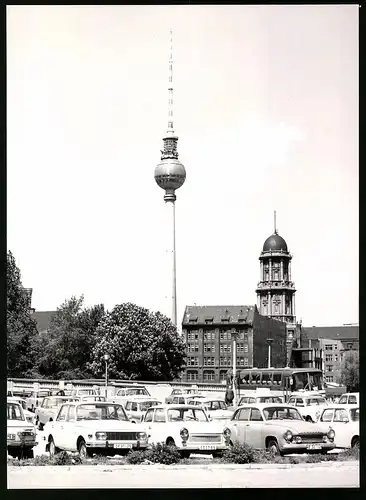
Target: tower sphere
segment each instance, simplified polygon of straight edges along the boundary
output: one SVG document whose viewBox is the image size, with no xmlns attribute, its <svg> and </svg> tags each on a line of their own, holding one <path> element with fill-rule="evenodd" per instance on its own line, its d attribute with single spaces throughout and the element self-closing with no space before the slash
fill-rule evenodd
<svg viewBox="0 0 366 500">
<path fill-rule="evenodd" d="M 172 158 L 166 158 L 159 163 L 155 169 L 154 176 L 155 180 L 159 187 L 166 190 L 175 190 L 179 188 L 184 184 L 186 177 L 186 172 L 185 168 L 181 162 L 176 159 Z"/>
<path fill-rule="evenodd" d="M 280 250 L 287 252 L 288 250 L 286 241 L 279 235 L 276 232 L 269 237 L 268 237 L 264 243 L 263 247 L 263 251 L 282 251 Z"/>
</svg>

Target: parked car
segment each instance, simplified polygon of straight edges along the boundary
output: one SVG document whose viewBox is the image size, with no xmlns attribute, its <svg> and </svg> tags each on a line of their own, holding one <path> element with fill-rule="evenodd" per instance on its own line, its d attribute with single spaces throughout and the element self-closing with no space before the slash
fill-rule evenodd
<svg viewBox="0 0 366 500">
<path fill-rule="evenodd" d="M 146 412 L 150 407 L 163 404 L 162 402 L 154 398 L 145 396 L 137 396 L 126 400 L 125 405 L 125 411 L 129 418 L 132 423 L 137 423 L 141 422 L 143 417 Z"/>
<path fill-rule="evenodd" d="M 260 395 L 249 396 L 245 396 L 241 397 L 238 404 L 238 407 L 244 405 L 244 404 L 261 403 L 283 403 L 283 399 L 279 396 L 258 396 Z"/>
<path fill-rule="evenodd" d="M 335 431 L 336 435 L 335 442 L 337 448 L 348 448 L 359 447 L 360 440 L 359 417 L 359 407 L 355 407 L 354 405 L 347 406 L 330 405 L 328 408 L 324 409 L 319 419 L 319 424 L 324 424 L 324 428 L 331 426 Z"/>
<path fill-rule="evenodd" d="M 290 405 L 295 406 L 306 421 L 313 422 L 317 422 L 321 413 L 328 405 L 328 403 L 324 397 L 320 396 L 291 396 L 287 403 Z"/>
<path fill-rule="evenodd" d="M 146 396 L 151 397 L 149 392 L 144 385 L 132 384 L 118 389 L 115 395 L 111 397 L 112 402 L 119 403 L 125 406 L 127 400 L 134 396 Z"/>
<path fill-rule="evenodd" d="M 62 404 L 68 402 L 74 401 L 74 399 L 66 396 L 53 396 L 49 397 L 45 397 L 43 400 L 41 405 L 36 408 L 35 412 L 36 420 L 36 424 L 39 430 L 43 430 L 44 425 L 49 421 L 54 420 Z"/>
<path fill-rule="evenodd" d="M 99 389 L 91 388 L 78 388 L 76 389 L 71 389 L 71 391 L 69 391 L 65 392 L 65 395 L 75 398 L 79 398 L 85 396 L 100 396 L 100 391 Z"/>
<path fill-rule="evenodd" d="M 31 395 L 30 397 L 26 399 L 27 409 L 33 412 L 35 411 L 36 407 L 38 407 L 42 402 L 44 398 L 44 397 L 51 396 L 52 392 L 51 390 L 46 389 L 42 389 L 37 391 L 32 391 Z"/>
<path fill-rule="evenodd" d="M 198 389 L 194 388 L 177 388 L 172 390 L 171 394 L 165 398 L 165 402 L 166 404 L 170 404 L 173 402 L 173 398 L 176 396 L 183 395 L 191 395 L 189 396 L 196 395 L 200 395 Z"/>
<path fill-rule="evenodd" d="M 107 402 L 108 398 L 104 397 L 106 396 L 88 395 L 83 396 L 75 397 L 75 400 L 77 400 L 80 402 Z"/>
<path fill-rule="evenodd" d="M 339 405 L 355 405 L 359 406 L 359 394 L 358 392 L 356 393 L 349 393 L 343 394 L 340 398 L 338 402 Z"/>
<path fill-rule="evenodd" d="M 195 405 L 190 405 L 170 404 L 156 406 L 149 408 L 143 418 L 142 423 L 146 425 L 149 437 L 149 443 L 164 443 L 177 447 L 183 457 L 188 458 L 191 453 L 195 453 L 212 454 L 214 457 L 221 456 L 223 451 L 228 448 L 231 431 L 227 428 L 223 429 L 222 425 L 210 421 L 207 414 L 203 408 Z"/>
<path fill-rule="evenodd" d="M 20 404 L 22 408 L 24 415 L 28 423 L 34 424 L 35 422 L 35 414 L 27 409 L 27 407 L 26 400 L 19 397 L 8 397 L 7 400 L 9 402 L 15 402 Z"/>
<path fill-rule="evenodd" d="M 207 414 L 210 419 L 214 420 L 225 421 L 232 418 L 233 412 L 232 410 L 229 410 L 227 405 L 223 399 L 213 398 L 196 398 L 194 399 L 188 399 L 187 403 L 203 407 Z"/>
<path fill-rule="evenodd" d="M 91 456 L 95 453 L 111 456 L 128 452 L 132 449 L 146 449 L 148 445 L 148 437 L 144 426 L 130 422 L 122 405 L 108 402 L 94 402 L 90 403 L 70 402 L 62 405 L 55 420 L 45 424 L 46 451 L 53 455 L 61 450 L 72 451 L 78 451 L 82 458 Z"/>
<path fill-rule="evenodd" d="M 14 401 L 7 401 L 7 448 L 8 454 L 15 458 L 33 458 L 33 448 L 38 444 L 36 441 L 36 430 L 35 426 L 27 421 L 21 405 Z"/>
<path fill-rule="evenodd" d="M 297 408 L 284 404 L 270 404 L 260 403 L 239 407 L 235 412 L 231 421 L 226 424 L 231 431 L 231 442 L 238 441 L 249 445 L 257 449 L 267 449 L 276 454 L 320 452 L 324 453 L 335 448 L 334 440 L 335 431 L 329 428 L 325 430 L 317 425 L 304 421 Z"/>
<path fill-rule="evenodd" d="M 202 401 L 207 398 L 204 397 L 206 396 L 201 395 L 193 394 L 195 395 L 189 394 L 181 394 L 183 395 L 178 395 L 173 397 L 171 401 L 171 404 L 186 404 L 198 401 Z"/>
</svg>

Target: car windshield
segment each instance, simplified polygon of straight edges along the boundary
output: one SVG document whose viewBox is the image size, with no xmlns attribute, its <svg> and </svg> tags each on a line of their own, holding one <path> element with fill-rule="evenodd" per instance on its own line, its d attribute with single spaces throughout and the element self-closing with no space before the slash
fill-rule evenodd
<svg viewBox="0 0 366 500">
<path fill-rule="evenodd" d="M 144 401 L 140 403 L 140 411 L 147 411 L 150 407 L 155 406 L 161 404 L 159 401 Z"/>
<path fill-rule="evenodd" d="M 355 409 L 351 409 L 350 412 L 351 420 L 354 421 L 359 421 L 359 408 L 353 408 Z"/>
<path fill-rule="evenodd" d="M 313 406 L 322 405 L 326 405 L 326 401 L 325 398 L 309 398 L 305 400 L 306 406 Z"/>
<path fill-rule="evenodd" d="M 183 421 L 190 421 L 195 420 L 193 421 L 207 422 L 208 420 L 207 416 L 201 408 L 193 407 L 195 408 L 173 408 L 168 410 L 168 422 Z"/>
<path fill-rule="evenodd" d="M 265 420 L 303 420 L 297 409 L 289 407 L 269 407 L 263 409 L 263 413 L 265 417 Z"/>
<path fill-rule="evenodd" d="M 48 407 L 58 407 L 67 402 L 71 402 L 75 400 L 72 398 L 67 398 L 63 397 L 65 398 L 49 398 L 48 401 Z"/>
<path fill-rule="evenodd" d="M 126 390 L 126 395 L 149 395 L 149 392 L 144 388 L 134 388 Z"/>
<path fill-rule="evenodd" d="M 280 397 L 275 397 L 271 396 L 273 397 L 261 397 L 257 398 L 257 402 L 260 403 L 282 403 L 282 401 Z"/>
<path fill-rule="evenodd" d="M 25 417 L 22 409 L 20 405 L 15 403 L 7 403 L 7 419 L 9 420 L 13 420 L 24 421 Z"/>
<path fill-rule="evenodd" d="M 77 420 L 119 420 L 128 421 L 128 418 L 122 406 L 117 404 L 82 404 L 77 407 L 76 416 L 77 414 Z"/>
</svg>

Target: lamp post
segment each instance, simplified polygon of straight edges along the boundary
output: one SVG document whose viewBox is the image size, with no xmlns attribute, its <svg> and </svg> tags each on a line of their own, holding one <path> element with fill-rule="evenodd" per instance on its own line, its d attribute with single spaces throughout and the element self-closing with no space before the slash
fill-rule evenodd
<svg viewBox="0 0 366 500">
<path fill-rule="evenodd" d="M 107 398 L 108 380 L 108 363 L 110 358 L 109 354 L 105 354 L 104 356 L 105 366 L 105 397 Z"/>
<path fill-rule="evenodd" d="M 267 338 L 268 348 L 268 368 L 271 368 L 271 345 L 273 341 L 273 339 L 271 338 Z"/>
<path fill-rule="evenodd" d="M 236 375 L 237 355 L 236 357 L 237 351 L 237 333 L 235 329 L 231 329 L 232 343 L 232 348 L 233 374 L 233 390 L 234 396 L 233 405 L 236 406 L 237 402 L 237 390 Z"/>
</svg>

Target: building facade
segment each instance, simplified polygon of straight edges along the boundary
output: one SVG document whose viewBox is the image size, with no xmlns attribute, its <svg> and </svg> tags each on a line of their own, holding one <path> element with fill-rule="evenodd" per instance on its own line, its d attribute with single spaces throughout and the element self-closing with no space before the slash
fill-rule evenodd
<svg viewBox="0 0 366 500">
<path fill-rule="evenodd" d="M 187 356 L 186 367 L 183 374 L 183 380 L 189 382 L 225 382 L 227 371 L 233 367 L 233 338 L 236 337 L 236 352 L 237 368 L 268 367 L 268 339 L 271 339 L 271 366 L 276 367 L 286 366 L 286 327 L 284 323 L 259 315 L 257 307 L 253 305 L 239 306 L 186 306 L 182 324 L 182 332 L 187 348 Z"/>
</svg>

